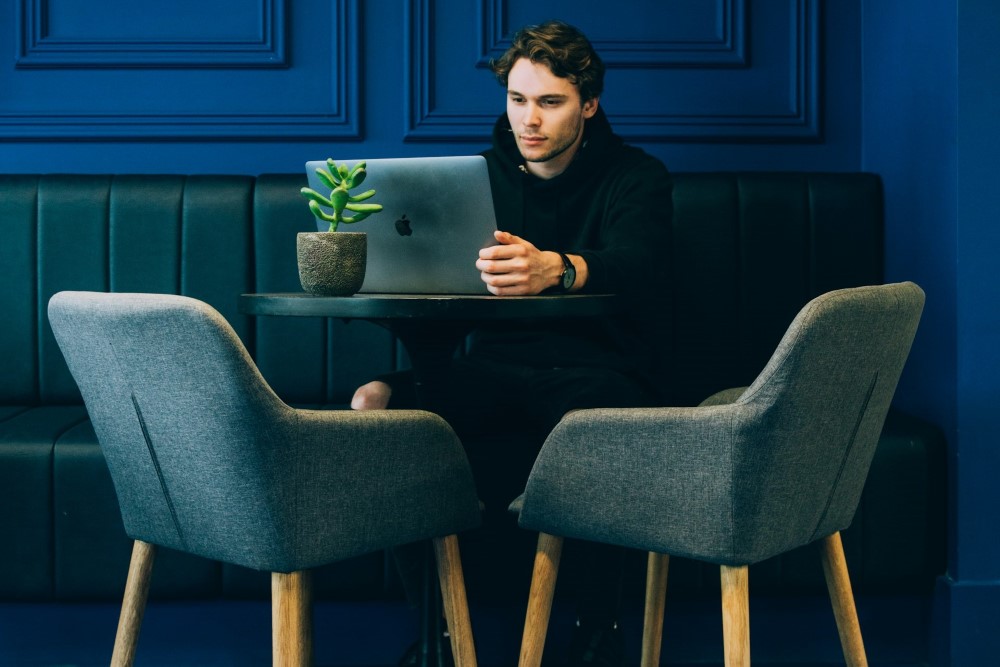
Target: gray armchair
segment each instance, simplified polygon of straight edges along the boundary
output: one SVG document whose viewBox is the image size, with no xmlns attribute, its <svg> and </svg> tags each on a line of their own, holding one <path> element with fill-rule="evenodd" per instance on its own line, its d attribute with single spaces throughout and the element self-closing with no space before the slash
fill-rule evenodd
<svg viewBox="0 0 1000 667">
<path fill-rule="evenodd" d="M 722 392 L 694 408 L 600 409 L 571 412 L 551 433 L 540 452 L 518 505 L 520 527 L 540 532 L 521 653 L 521 667 L 539 666 L 564 537 L 621 545 L 649 552 L 642 666 L 658 665 L 669 554 L 720 564 L 726 666 L 749 665 L 748 565 L 822 539 L 823 565 L 847 663 L 854 666 L 867 664 L 839 533 L 851 524 L 883 422 L 914 337 L 924 302 L 924 292 L 913 282 L 833 291 L 811 301 L 797 315 L 765 368 L 750 387 Z"/>
<path fill-rule="evenodd" d="M 52 329 L 83 396 L 114 482 L 126 531 L 135 541 L 112 665 L 132 664 L 156 545 L 272 573 L 274 665 L 307 665 L 312 661 L 309 568 L 379 549 L 430 538 L 434 541 L 447 618 L 457 665 L 476 665 L 456 533 L 480 524 L 478 499 L 464 450 L 450 427 L 438 416 L 423 411 L 316 411 L 291 409 L 272 392 L 227 321 L 208 305 L 193 299 L 171 295 L 62 292 L 53 296 L 48 306 Z"/>
</svg>

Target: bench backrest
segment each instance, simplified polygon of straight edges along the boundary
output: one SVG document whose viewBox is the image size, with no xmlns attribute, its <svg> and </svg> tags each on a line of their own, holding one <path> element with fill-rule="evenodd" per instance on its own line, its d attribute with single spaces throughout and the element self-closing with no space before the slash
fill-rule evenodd
<svg viewBox="0 0 1000 667">
<path fill-rule="evenodd" d="M 305 175 L 284 174 L 259 176 L 81 175 L 0 175 L 0 335 L 0 405 L 75 404 L 81 401 L 44 316 L 49 296 L 60 290 L 128 291 L 183 294 L 207 301 L 226 317 L 251 351 L 265 377 L 286 401 L 304 403 L 345 403 L 355 385 L 399 364 L 401 351 L 388 333 L 368 323 L 284 318 L 250 318 L 237 312 L 237 295 L 246 292 L 299 290 L 295 258 L 295 233 L 314 229 L 314 222 L 298 193 Z M 863 173 L 680 173 L 674 175 L 673 283 L 663 302 L 673 326 L 662 351 L 678 404 L 694 403 L 720 388 L 748 383 L 762 368 L 794 315 L 810 298 L 830 289 L 882 282 L 883 198 L 879 177 Z"/>
</svg>

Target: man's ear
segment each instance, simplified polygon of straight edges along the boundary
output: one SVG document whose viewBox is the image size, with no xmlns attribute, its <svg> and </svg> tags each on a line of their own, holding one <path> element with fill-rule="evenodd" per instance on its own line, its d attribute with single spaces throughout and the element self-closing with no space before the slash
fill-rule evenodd
<svg viewBox="0 0 1000 667">
<path fill-rule="evenodd" d="M 582 114 L 585 120 L 586 119 L 592 118 L 596 113 L 599 103 L 599 97 L 594 97 L 584 102 L 582 108 Z"/>
</svg>

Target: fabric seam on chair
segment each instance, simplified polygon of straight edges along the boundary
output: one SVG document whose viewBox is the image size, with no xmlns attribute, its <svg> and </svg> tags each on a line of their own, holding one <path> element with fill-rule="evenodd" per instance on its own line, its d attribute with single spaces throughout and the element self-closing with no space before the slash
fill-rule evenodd
<svg viewBox="0 0 1000 667">
<path fill-rule="evenodd" d="M 819 535 L 820 528 L 825 521 L 830 508 L 836 495 L 836 492 L 848 460 L 853 450 L 858 432 L 865 415 L 878 380 L 879 374 L 876 370 L 871 382 L 860 410 L 838 470 L 831 487 L 827 502 L 812 534 L 813 541 L 826 535 Z"/>
<path fill-rule="evenodd" d="M 149 455 L 151 460 L 164 497 L 178 536 L 185 550 L 188 546 L 176 514 L 175 508 L 163 477 L 160 465 L 154 449 L 152 445 L 142 413 L 133 391 L 130 395 Z"/>
</svg>

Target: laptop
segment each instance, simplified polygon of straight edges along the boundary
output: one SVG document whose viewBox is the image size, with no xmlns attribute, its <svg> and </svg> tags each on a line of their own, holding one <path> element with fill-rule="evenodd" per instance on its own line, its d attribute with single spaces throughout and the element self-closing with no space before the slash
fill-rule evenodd
<svg viewBox="0 0 1000 667">
<path fill-rule="evenodd" d="M 441 294 L 489 294 L 475 265 L 480 248 L 496 244 L 493 234 L 497 228 L 486 161 L 482 156 L 433 157 L 367 159 L 367 178 L 351 192 L 356 194 L 375 188 L 376 195 L 364 203 L 382 204 L 384 210 L 356 223 L 339 225 L 338 231 L 363 231 L 367 233 L 368 255 L 365 279 L 360 291 L 368 293 Z M 328 167 L 325 160 L 306 162 L 306 169 L 310 187 L 326 196 L 329 192 L 316 175 L 316 169 Z M 335 160 L 337 165 L 347 164 L 350 169 L 360 160 Z M 328 222 L 316 220 L 319 231 L 329 230 Z"/>
</svg>

